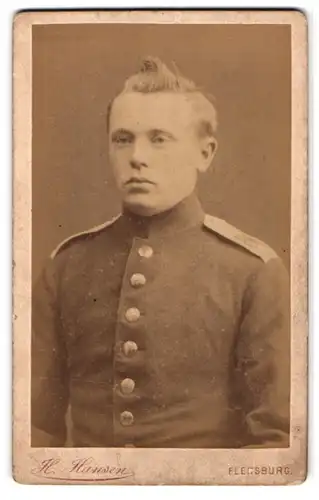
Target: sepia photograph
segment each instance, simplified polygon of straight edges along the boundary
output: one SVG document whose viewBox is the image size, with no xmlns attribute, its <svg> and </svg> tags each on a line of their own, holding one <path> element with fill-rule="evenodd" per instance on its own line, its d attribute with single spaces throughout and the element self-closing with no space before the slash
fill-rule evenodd
<svg viewBox="0 0 319 500">
<path fill-rule="evenodd" d="M 15 135 L 16 209 L 14 418 L 15 462 L 20 482 L 109 482 L 135 484 L 284 484 L 303 481 L 306 473 L 306 368 L 307 330 L 306 307 L 306 98 L 306 20 L 299 12 L 71 12 L 22 13 L 15 18 Z M 24 316 L 23 340 L 18 332 Z"/>
</svg>

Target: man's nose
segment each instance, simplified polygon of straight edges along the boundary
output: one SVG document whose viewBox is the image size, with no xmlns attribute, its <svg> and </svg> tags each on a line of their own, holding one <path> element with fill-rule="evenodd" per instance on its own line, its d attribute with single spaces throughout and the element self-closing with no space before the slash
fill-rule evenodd
<svg viewBox="0 0 319 500">
<path fill-rule="evenodd" d="M 140 169 L 147 166 L 146 153 L 146 149 L 145 145 L 142 140 L 137 140 L 134 144 L 131 157 L 130 162 L 131 167 L 135 169 Z"/>
</svg>

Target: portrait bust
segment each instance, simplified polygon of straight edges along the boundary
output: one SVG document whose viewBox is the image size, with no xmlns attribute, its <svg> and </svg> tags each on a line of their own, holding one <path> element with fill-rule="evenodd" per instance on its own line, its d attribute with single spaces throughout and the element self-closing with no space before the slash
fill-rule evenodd
<svg viewBox="0 0 319 500">
<path fill-rule="evenodd" d="M 277 448 L 289 446 L 290 378 L 289 286 L 288 273 L 281 259 L 269 245 L 221 218 L 205 212 L 197 192 L 197 178 L 213 167 L 217 146 L 217 113 L 215 101 L 174 65 L 170 67 L 158 57 L 145 57 L 136 72 L 125 80 L 122 90 L 113 97 L 106 112 L 106 136 L 109 160 L 121 201 L 121 210 L 118 216 L 97 226 L 69 237 L 58 245 L 46 263 L 33 291 L 32 346 L 32 446 L 179 448 Z M 67 444 L 67 414 L 69 408 L 70 445 Z"/>
</svg>

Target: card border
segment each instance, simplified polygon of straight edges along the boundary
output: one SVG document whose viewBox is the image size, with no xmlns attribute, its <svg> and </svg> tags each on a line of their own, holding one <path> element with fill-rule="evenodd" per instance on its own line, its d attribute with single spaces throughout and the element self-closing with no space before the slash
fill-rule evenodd
<svg viewBox="0 0 319 500">
<path fill-rule="evenodd" d="M 308 299 L 307 259 L 308 249 L 307 189 L 308 172 L 307 98 L 308 94 L 307 23 L 306 17 L 299 11 L 250 10 L 244 11 L 217 10 L 123 11 L 66 11 L 24 12 L 17 15 L 14 21 L 13 80 L 13 122 L 14 126 L 13 155 L 14 170 L 13 273 L 14 294 L 13 301 L 13 379 L 14 383 L 13 398 L 13 475 L 16 481 L 29 484 L 52 483 L 67 484 L 72 481 L 72 476 L 65 480 L 35 476 L 32 472 L 43 457 L 63 458 L 64 462 L 70 464 L 75 457 L 94 456 L 97 462 L 107 462 L 132 471 L 133 475 L 119 480 L 109 480 L 109 484 L 298 484 L 306 478 L 307 434 Z M 289 24 L 291 28 L 292 50 L 292 126 L 291 221 L 291 338 L 292 357 L 291 400 L 291 446 L 287 449 L 212 450 L 93 448 L 86 449 L 66 448 L 33 448 L 29 447 L 30 421 L 30 343 L 31 321 L 31 257 L 32 237 L 31 226 L 32 204 L 31 161 L 32 139 L 32 26 L 36 24 L 141 23 L 179 23 L 202 24 Z M 226 475 L 230 467 L 235 468 L 239 462 L 241 467 L 274 465 L 285 464 L 293 473 L 288 475 Z M 92 478 L 91 484 L 106 483 Z M 86 482 L 77 478 L 77 485 Z"/>
</svg>

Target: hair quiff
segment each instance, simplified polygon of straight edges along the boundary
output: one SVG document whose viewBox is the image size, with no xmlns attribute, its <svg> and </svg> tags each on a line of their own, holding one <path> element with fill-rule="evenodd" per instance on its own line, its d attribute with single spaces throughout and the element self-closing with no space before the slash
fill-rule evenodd
<svg viewBox="0 0 319 500">
<path fill-rule="evenodd" d="M 126 79 L 123 89 L 118 95 L 130 92 L 150 93 L 163 92 L 170 92 L 184 94 L 189 94 L 196 113 L 198 115 L 199 125 L 198 130 L 201 135 L 213 136 L 217 128 L 217 115 L 216 110 L 212 102 L 213 97 L 208 95 L 191 80 L 183 76 L 178 69 L 175 63 L 172 63 L 173 70 L 169 69 L 167 65 L 158 58 L 151 56 L 143 58 L 138 72 L 132 75 Z M 113 102 L 113 99 L 108 106 L 107 115 L 107 124 L 109 123 L 109 119 Z"/>
</svg>

